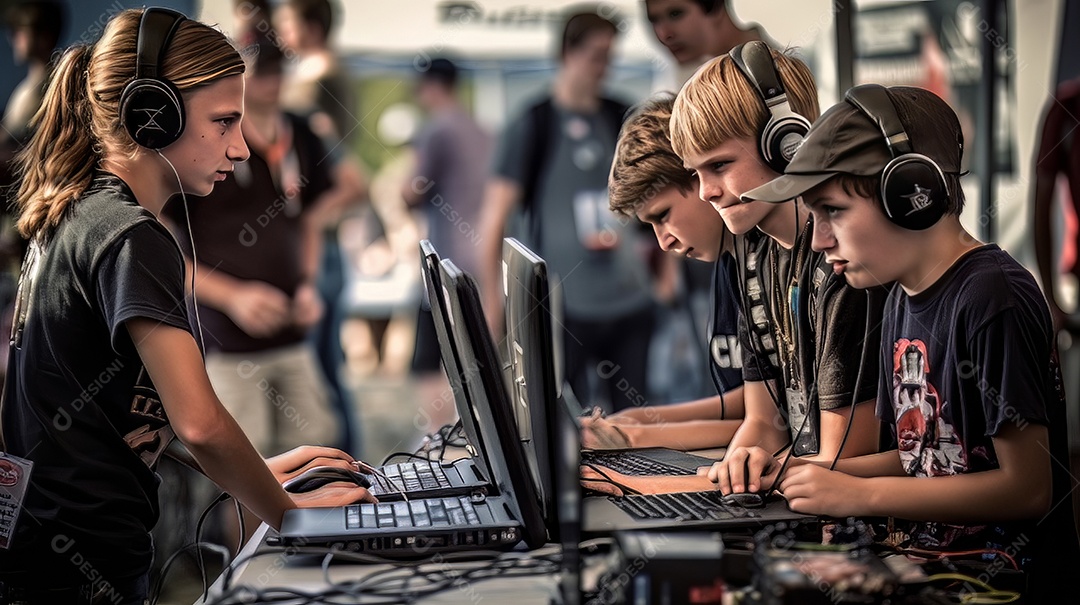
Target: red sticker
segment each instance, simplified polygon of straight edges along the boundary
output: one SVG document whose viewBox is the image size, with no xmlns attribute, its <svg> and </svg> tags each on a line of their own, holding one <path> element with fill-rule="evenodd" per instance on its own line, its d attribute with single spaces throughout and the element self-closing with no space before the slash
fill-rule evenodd
<svg viewBox="0 0 1080 605">
<path fill-rule="evenodd" d="M 21 471 L 19 467 L 13 463 L 7 460 L 0 459 L 0 486 L 9 487 L 17 484 L 21 475 Z"/>
</svg>

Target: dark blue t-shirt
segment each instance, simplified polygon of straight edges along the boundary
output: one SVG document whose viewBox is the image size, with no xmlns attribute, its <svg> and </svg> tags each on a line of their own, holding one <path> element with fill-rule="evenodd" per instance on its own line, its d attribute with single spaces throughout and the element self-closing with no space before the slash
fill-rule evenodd
<svg viewBox="0 0 1080 605">
<path fill-rule="evenodd" d="M 742 349 L 738 333 L 740 307 L 738 287 L 738 268 L 736 260 L 732 254 L 722 253 L 714 265 L 712 296 L 712 311 L 708 331 L 709 337 L 710 373 L 718 393 L 722 394 L 742 386 Z"/>
<path fill-rule="evenodd" d="M 879 418 L 894 430 L 903 467 L 909 475 L 917 477 L 951 476 L 1000 468 L 992 439 L 1006 426 L 1048 425 L 1054 475 L 1054 510 L 1042 520 L 1004 524 L 964 526 L 940 523 L 912 523 L 904 529 L 918 547 L 954 550 L 960 548 L 997 548 L 1022 561 L 1036 556 L 1049 535 L 1065 555 L 1076 551 L 1076 534 L 1072 516 L 1069 476 L 1061 461 L 1069 461 L 1064 435 L 1064 421 L 1064 403 L 1049 311 L 1044 298 L 1030 273 L 996 245 L 986 245 L 966 253 L 931 287 L 912 297 L 896 284 L 888 298 L 882 332 L 882 351 L 878 408 Z"/>
</svg>

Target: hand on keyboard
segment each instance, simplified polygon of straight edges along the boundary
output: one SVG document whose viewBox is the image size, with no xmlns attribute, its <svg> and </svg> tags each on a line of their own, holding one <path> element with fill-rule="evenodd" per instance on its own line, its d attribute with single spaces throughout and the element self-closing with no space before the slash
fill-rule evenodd
<svg viewBox="0 0 1080 605">
<path fill-rule="evenodd" d="M 581 437 L 582 447 L 589 449 L 623 449 L 635 447 L 625 428 L 621 428 L 618 424 L 606 418 L 595 416 L 581 419 Z"/>
<path fill-rule="evenodd" d="M 374 503 L 379 501 L 365 488 L 341 482 L 333 482 L 325 485 L 315 490 L 301 493 L 289 493 L 290 498 L 298 508 L 338 507 L 361 502 L 367 502 Z"/>
<path fill-rule="evenodd" d="M 582 487 L 613 496 L 622 496 L 630 494 L 653 494 L 710 490 L 715 488 L 704 476 L 696 475 L 661 476 L 630 476 L 600 465 L 580 466 Z"/>
</svg>

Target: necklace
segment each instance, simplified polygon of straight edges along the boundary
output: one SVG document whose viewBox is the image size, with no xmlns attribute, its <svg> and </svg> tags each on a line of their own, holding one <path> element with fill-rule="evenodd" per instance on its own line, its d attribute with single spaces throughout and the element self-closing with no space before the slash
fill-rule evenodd
<svg viewBox="0 0 1080 605">
<path fill-rule="evenodd" d="M 786 279 L 780 275 L 779 257 L 782 251 L 779 247 L 771 251 L 772 284 L 769 290 L 769 300 L 779 344 L 782 366 L 788 368 L 793 376 L 798 375 L 794 363 L 797 340 L 795 332 L 795 313 L 798 309 L 797 301 L 799 296 L 799 281 L 805 256 L 805 237 L 810 224 L 808 219 L 795 239 L 793 247 L 795 251 L 794 262 L 789 264 Z"/>
</svg>

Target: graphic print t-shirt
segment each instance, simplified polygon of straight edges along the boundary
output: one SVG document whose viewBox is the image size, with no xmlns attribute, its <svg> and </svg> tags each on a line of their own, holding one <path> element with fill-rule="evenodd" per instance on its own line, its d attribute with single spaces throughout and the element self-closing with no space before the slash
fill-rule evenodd
<svg viewBox="0 0 1080 605">
<path fill-rule="evenodd" d="M 962 256 L 933 286 L 915 296 L 908 296 L 898 284 L 888 299 L 882 333 L 883 351 L 877 414 L 885 424 L 893 427 L 903 469 L 913 477 L 942 477 L 1000 468 L 992 439 L 1010 424 L 1022 429 L 1031 424 L 1048 425 L 1048 406 L 1062 406 L 1057 364 L 1052 355 L 1051 324 L 1045 301 L 1030 274 L 997 246 L 988 244 Z M 916 545 L 925 548 L 1002 548 L 1035 542 L 1034 523 L 1015 523 L 998 526 L 967 526 L 917 522 L 906 529 Z"/>
</svg>

